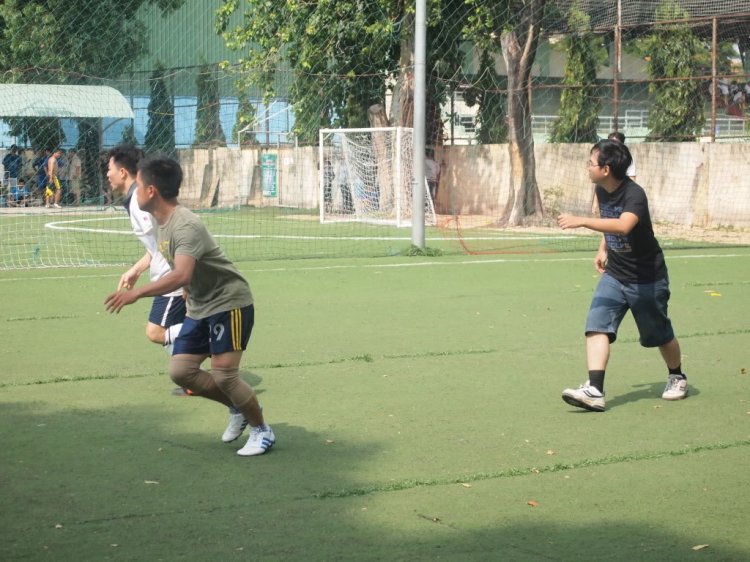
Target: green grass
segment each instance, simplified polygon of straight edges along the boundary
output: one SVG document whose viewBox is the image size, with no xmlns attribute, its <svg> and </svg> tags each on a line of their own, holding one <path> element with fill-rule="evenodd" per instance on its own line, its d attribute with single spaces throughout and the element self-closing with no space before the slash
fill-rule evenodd
<svg viewBox="0 0 750 562">
<path fill-rule="evenodd" d="M 470 252 L 478 254 L 541 254 L 596 250 L 601 236 L 576 234 L 559 230 L 518 229 L 513 231 L 498 229 L 486 224 L 458 230 L 453 222 L 426 229 L 426 249 L 414 248 L 411 244 L 411 232 L 409 228 L 348 222 L 320 224 L 316 212 L 305 209 L 274 207 L 261 208 L 243 207 L 239 209 L 197 212 L 230 257 L 234 261 L 264 260 L 383 257 L 396 256 L 458 256 Z M 111 208 L 66 208 L 46 214 L 37 209 L 21 214 L 5 213 L 0 216 L 0 236 L 3 240 L 0 256 L 0 268 L 127 264 L 135 262 L 143 253 L 140 243 L 131 233 L 125 210 L 117 205 Z M 726 244 L 715 242 L 721 238 L 679 239 L 680 232 L 675 230 L 677 238 L 661 241 L 668 249 L 699 248 L 722 249 L 737 241 L 729 237 Z"/>
<path fill-rule="evenodd" d="M 687 400 L 670 404 L 659 399 L 667 375 L 657 351 L 640 348 L 633 320 L 626 317 L 607 372 L 607 413 L 574 411 L 559 398 L 562 389 L 585 381 L 583 322 L 597 277 L 588 254 L 468 257 L 460 256 L 241 263 L 257 298 L 256 325 L 241 373 L 255 387 L 279 444 L 264 457 L 241 459 L 234 454 L 241 442 L 225 445 L 219 440 L 227 412 L 200 399 L 171 397 L 166 354 L 144 337 L 149 302 L 140 302 L 114 317 L 106 314 L 101 302 L 116 286 L 122 268 L 0 271 L 3 376 L 0 382 L 0 491 L 0 560 L 330 560 L 583 561 L 747 560 L 750 556 L 750 474 L 750 385 L 747 318 L 750 314 L 750 250 L 670 251 L 671 313 L 693 392 Z"/>
</svg>

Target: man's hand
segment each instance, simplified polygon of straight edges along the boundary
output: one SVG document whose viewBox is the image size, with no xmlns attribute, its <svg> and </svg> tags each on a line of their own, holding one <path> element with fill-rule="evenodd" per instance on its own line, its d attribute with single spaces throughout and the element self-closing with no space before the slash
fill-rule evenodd
<svg viewBox="0 0 750 562">
<path fill-rule="evenodd" d="M 584 225 L 582 223 L 582 218 L 568 214 L 562 214 L 558 216 L 558 225 L 563 229 L 578 228 Z"/>
<path fill-rule="evenodd" d="M 123 274 L 118 284 L 117 291 L 121 291 L 123 288 L 130 290 L 135 286 L 140 275 L 138 271 L 132 268 Z"/>
<path fill-rule="evenodd" d="M 605 269 L 607 258 L 607 254 L 606 250 L 600 249 L 597 253 L 594 262 L 596 270 L 601 274 L 605 274 Z"/>
<path fill-rule="evenodd" d="M 137 293 L 133 291 L 119 291 L 108 296 L 104 303 L 108 313 L 119 313 L 124 306 L 135 303 L 138 299 Z"/>
</svg>

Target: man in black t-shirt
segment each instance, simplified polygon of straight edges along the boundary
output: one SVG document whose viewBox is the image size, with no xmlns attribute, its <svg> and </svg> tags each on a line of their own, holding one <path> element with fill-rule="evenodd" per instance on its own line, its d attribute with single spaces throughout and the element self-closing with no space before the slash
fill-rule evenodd
<svg viewBox="0 0 750 562">
<path fill-rule="evenodd" d="M 595 183 L 601 218 L 587 218 L 563 214 L 558 217 L 558 223 L 563 229 L 584 227 L 604 234 L 595 261 L 595 267 L 602 276 L 595 292 L 588 315 L 585 328 L 589 380 L 578 389 L 566 389 L 562 396 L 564 401 L 574 406 L 594 411 L 605 411 L 603 383 L 610 345 L 616 340 L 618 327 L 627 311 L 631 310 L 639 331 L 641 345 L 645 347 L 658 347 L 669 369 L 668 381 L 662 397 L 667 400 L 678 400 L 686 397 L 688 392 L 687 377 L 682 373 L 680 348 L 667 313 L 670 294 L 668 275 L 663 253 L 654 235 L 646 194 L 640 186 L 625 175 L 633 159 L 624 144 L 611 140 L 601 140 L 592 148 L 587 166 L 590 179 Z"/>
</svg>

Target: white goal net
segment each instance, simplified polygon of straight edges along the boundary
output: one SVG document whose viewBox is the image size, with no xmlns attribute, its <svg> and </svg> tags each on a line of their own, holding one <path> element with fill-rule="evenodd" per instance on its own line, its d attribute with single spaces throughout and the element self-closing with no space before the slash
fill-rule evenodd
<svg viewBox="0 0 750 562">
<path fill-rule="evenodd" d="M 320 219 L 322 223 L 353 221 L 400 226 L 412 226 L 413 129 L 400 127 L 385 127 L 364 129 L 324 129 L 320 130 L 319 159 L 320 164 L 319 175 Z M 434 226 L 437 222 L 433 203 L 429 190 L 425 184 L 425 224 Z"/>
</svg>

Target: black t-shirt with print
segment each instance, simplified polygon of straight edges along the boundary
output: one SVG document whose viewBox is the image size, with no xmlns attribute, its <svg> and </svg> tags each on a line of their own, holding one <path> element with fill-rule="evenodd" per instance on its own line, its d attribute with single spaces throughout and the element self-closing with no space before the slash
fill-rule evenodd
<svg viewBox="0 0 750 562">
<path fill-rule="evenodd" d="M 662 251 L 654 234 L 649 210 L 647 197 L 643 188 L 628 178 L 612 193 L 608 193 L 602 186 L 596 186 L 596 193 L 602 218 L 619 218 L 624 211 L 635 214 L 640 219 L 628 235 L 604 234 L 606 242 L 608 258 L 606 272 L 622 283 L 652 283 L 667 276 L 667 269 Z"/>
</svg>

